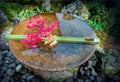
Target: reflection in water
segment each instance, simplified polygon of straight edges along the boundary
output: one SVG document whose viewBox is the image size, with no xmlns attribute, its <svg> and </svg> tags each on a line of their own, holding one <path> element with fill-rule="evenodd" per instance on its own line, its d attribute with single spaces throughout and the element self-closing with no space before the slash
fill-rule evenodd
<svg viewBox="0 0 120 82">
<path fill-rule="evenodd" d="M 60 22 L 60 29 L 62 36 L 71 36 L 76 37 L 74 36 L 79 37 L 95 37 L 95 35 L 93 29 L 90 28 L 87 23 L 83 22 L 81 19 L 77 18 L 72 18 L 69 20 L 64 20 L 64 17 L 65 15 L 57 13 L 58 14 L 56 14 Z M 64 55 L 69 56 L 76 55 L 80 55 L 80 54 L 82 55 L 85 50 L 87 51 L 90 53 L 86 53 L 88 54 L 92 53 L 90 52 L 88 51 L 92 51 L 93 50 L 93 46 L 90 47 L 90 45 L 88 46 L 89 45 L 77 44 L 71 44 L 63 43 L 59 43 L 58 46 L 52 49 L 53 52 L 57 52 L 56 53 L 58 57 Z"/>
</svg>

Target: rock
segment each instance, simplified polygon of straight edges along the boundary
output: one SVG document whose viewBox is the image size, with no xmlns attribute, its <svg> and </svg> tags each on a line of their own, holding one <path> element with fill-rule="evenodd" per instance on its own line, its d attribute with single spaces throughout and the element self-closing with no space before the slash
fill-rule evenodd
<svg viewBox="0 0 120 82">
<path fill-rule="evenodd" d="M 2 64 L 2 54 L 0 49 L 0 67 Z"/>
<path fill-rule="evenodd" d="M 10 80 L 10 76 L 5 76 L 2 81 L 3 82 L 9 82 Z"/>
<path fill-rule="evenodd" d="M 61 12 L 63 13 L 72 15 L 80 18 L 86 21 L 87 19 L 88 21 L 89 16 L 89 12 L 85 6 L 80 0 L 76 0 L 76 1 L 64 7 L 63 8 Z"/>
<path fill-rule="evenodd" d="M 93 57 L 89 60 L 91 61 L 91 65 L 95 67 L 98 61 L 97 57 L 95 56 L 97 55 L 93 55 Z"/>
<path fill-rule="evenodd" d="M 25 80 L 21 80 L 21 82 L 27 82 Z"/>
<path fill-rule="evenodd" d="M 4 77 L 8 76 L 8 74 L 6 73 L 4 73 L 3 76 Z"/>
<path fill-rule="evenodd" d="M 35 82 L 41 82 L 39 78 L 37 78 Z"/>
<path fill-rule="evenodd" d="M 2 55 L 6 55 L 8 52 L 8 50 L 3 51 L 1 53 Z"/>
<path fill-rule="evenodd" d="M 10 27 L 9 28 L 9 29 L 3 32 L 2 33 L 0 36 L 0 43 L 1 47 L 0 45 L 0 50 L 5 51 L 5 50 L 9 50 L 8 42 L 9 41 L 5 39 L 5 35 L 6 35 L 10 34 L 13 29 L 13 26 L 12 26 Z"/>
<path fill-rule="evenodd" d="M 13 62 L 14 61 L 10 59 L 12 58 L 6 57 L 5 58 L 5 63 L 7 63 L 8 64 Z"/>
<path fill-rule="evenodd" d="M 43 6 L 44 6 L 46 10 L 50 10 L 51 7 L 50 0 L 43 0 Z"/>
<path fill-rule="evenodd" d="M 13 78 L 10 78 L 10 82 L 15 82 Z"/>
<path fill-rule="evenodd" d="M 90 76 L 90 71 L 89 70 L 85 70 L 85 75 Z"/>
<path fill-rule="evenodd" d="M 92 69 L 91 74 L 91 75 L 96 76 L 97 76 L 97 74 L 94 69 Z"/>
<path fill-rule="evenodd" d="M 80 73 L 83 74 L 84 74 L 83 67 L 80 68 Z"/>
<path fill-rule="evenodd" d="M 88 66 L 86 67 L 90 68 L 94 68 L 92 66 L 92 62 L 90 61 L 88 61 Z"/>
<path fill-rule="evenodd" d="M 95 78 L 95 76 L 90 76 L 89 78 L 92 82 Z"/>
<path fill-rule="evenodd" d="M 11 57 L 13 54 L 10 50 L 7 54 L 8 57 Z"/>
<path fill-rule="evenodd" d="M 15 60 L 16 64 L 20 64 L 20 60 L 19 62 L 16 58 Z"/>
<path fill-rule="evenodd" d="M 96 77 L 95 82 L 104 82 L 104 79 L 101 77 Z"/>
<path fill-rule="evenodd" d="M 1 9 L 0 11 L 0 28 L 1 28 L 9 23 L 9 21 L 7 17 L 2 11 Z"/>
<path fill-rule="evenodd" d="M 24 69 L 21 69 L 20 73 L 24 74 L 27 73 L 27 70 L 23 68 Z"/>
<path fill-rule="evenodd" d="M 93 82 L 91 80 L 87 79 L 86 78 L 85 82 Z"/>
<path fill-rule="evenodd" d="M 116 76 L 112 79 L 114 79 L 114 82 L 120 82 L 120 76 Z"/>
<path fill-rule="evenodd" d="M 27 73 L 25 74 L 21 77 L 21 79 L 25 79 L 31 74 Z"/>
<path fill-rule="evenodd" d="M 19 23 L 25 19 L 27 18 L 16 18 L 14 21 L 14 26 L 15 26 Z"/>
<path fill-rule="evenodd" d="M 5 70 L 0 70 L 0 77 L 2 77 L 5 72 Z"/>
<path fill-rule="evenodd" d="M 68 78 L 70 79 L 65 80 L 65 82 L 73 82 L 73 78 Z"/>
<path fill-rule="evenodd" d="M 2 38 L 4 36 L 0 35 L 0 50 L 2 51 L 9 50 L 9 48 L 8 44 L 6 40 Z"/>
<path fill-rule="evenodd" d="M 33 78 L 31 82 L 35 82 L 37 81 Z"/>
<path fill-rule="evenodd" d="M 8 64 L 7 64 L 3 62 L 3 67 L 2 65 L 1 70 L 5 70 L 5 72 L 8 68 Z"/>
<path fill-rule="evenodd" d="M 16 72 L 20 72 L 19 71 L 22 67 L 22 65 L 20 64 L 18 65 L 17 65 L 16 69 L 15 67 Z"/>
<path fill-rule="evenodd" d="M 84 82 L 84 80 L 80 79 L 78 79 L 77 82 Z"/>
<path fill-rule="evenodd" d="M 9 66 L 9 68 L 15 68 L 16 67 L 16 63 L 11 63 Z"/>
<path fill-rule="evenodd" d="M 15 72 L 16 71 L 12 69 L 8 69 L 7 72 L 7 73 L 9 76 L 13 76 Z"/>
<path fill-rule="evenodd" d="M 80 79 L 86 80 L 88 77 L 88 76 L 84 74 L 85 75 L 81 75 Z"/>
<path fill-rule="evenodd" d="M 96 47 L 96 51 L 97 51 L 101 54 L 105 54 L 105 52 L 103 48 L 101 47 L 99 46 L 101 45 L 97 45 Z"/>
<path fill-rule="evenodd" d="M 97 74 L 92 66 L 92 62 L 90 61 L 88 61 L 88 68 L 91 68 L 91 73 L 93 76 L 97 76 Z"/>
<path fill-rule="evenodd" d="M 103 61 L 102 68 L 105 72 L 106 74 L 111 75 L 118 74 L 120 71 L 120 52 L 116 51 L 118 50 L 110 49 L 107 56 L 105 57 L 107 58 L 103 58 L 102 61 Z"/>
<path fill-rule="evenodd" d="M 27 82 L 29 82 L 33 79 L 34 75 L 31 75 L 27 77 Z"/>
</svg>

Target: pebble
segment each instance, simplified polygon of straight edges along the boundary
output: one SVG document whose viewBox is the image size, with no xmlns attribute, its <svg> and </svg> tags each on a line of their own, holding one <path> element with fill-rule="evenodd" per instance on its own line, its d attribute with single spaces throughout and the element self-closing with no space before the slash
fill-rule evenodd
<svg viewBox="0 0 120 82">
<path fill-rule="evenodd" d="M 2 54 L 0 49 L 0 67 L 2 64 Z"/>
<path fill-rule="evenodd" d="M 98 60 L 95 55 L 94 57 L 91 61 L 92 66 L 94 66 L 95 67 L 98 61 Z"/>
<path fill-rule="evenodd" d="M 37 81 L 33 78 L 31 82 L 35 82 Z"/>
<path fill-rule="evenodd" d="M 10 76 L 5 76 L 2 81 L 3 82 L 9 82 L 10 80 Z"/>
<path fill-rule="evenodd" d="M 0 49 L 1 51 L 8 50 L 9 50 L 9 48 L 6 41 L 4 40 L 0 37 Z"/>
<path fill-rule="evenodd" d="M 20 63 L 16 58 L 15 60 L 16 64 L 20 64 Z"/>
<path fill-rule="evenodd" d="M 16 72 L 20 72 L 19 71 L 22 67 L 22 65 L 20 64 L 18 65 L 17 65 L 16 69 L 15 67 Z"/>
<path fill-rule="evenodd" d="M 25 80 L 21 80 L 21 82 L 27 82 Z"/>
<path fill-rule="evenodd" d="M 103 78 L 101 77 L 96 77 L 95 82 L 103 82 Z"/>
<path fill-rule="evenodd" d="M 85 82 L 93 82 L 91 80 L 87 79 L 86 78 Z"/>
<path fill-rule="evenodd" d="M 25 79 L 31 74 L 27 73 L 25 74 L 21 77 L 21 79 Z"/>
<path fill-rule="evenodd" d="M 114 79 L 115 82 L 120 82 L 120 76 L 115 76 Z"/>
<path fill-rule="evenodd" d="M 91 72 L 91 73 L 93 76 L 97 76 L 97 74 L 93 68 Z"/>
<path fill-rule="evenodd" d="M 93 81 L 95 78 L 94 76 L 90 76 L 89 79 Z"/>
<path fill-rule="evenodd" d="M 8 69 L 7 72 L 8 75 L 10 76 L 14 75 L 15 71 L 16 70 L 10 69 Z"/>
<path fill-rule="evenodd" d="M 13 78 L 11 76 L 10 82 L 15 82 Z"/>
<path fill-rule="evenodd" d="M 0 70 L 0 77 L 2 77 L 2 76 L 5 72 L 5 70 Z"/>
<path fill-rule="evenodd" d="M 27 82 L 29 82 L 33 79 L 34 75 L 31 75 L 27 77 Z"/>
<path fill-rule="evenodd" d="M 80 70 L 81 74 L 84 74 L 83 67 L 81 67 Z"/>
<path fill-rule="evenodd" d="M 9 66 L 9 68 L 15 68 L 16 67 L 16 63 L 11 63 Z"/>
<path fill-rule="evenodd" d="M 88 68 L 92 68 L 92 62 L 90 61 L 88 61 Z"/>
<path fill-rule="evenodd" d="M 40 82 L 40 81 L 37 77 L 36 82 Z"/>
<path fill-rule="evenodd" d="M 8 57 L 11 57 L 13 54 L 10 50 L 7 54 Z"/>
<path fill-rule="evenodd" d="M 10 63 L 14 61 L 10 59 L 12 58 L 6 57 L 5 58 L 5 63 L 9 64 Z"/>
<path fill-rule="evenodd" d="M 65 80 L 65 82 L 73 82 L 73 78 L 68 78 L 70 79 Z"/>
<path fill-rule="evenodd" d="M 89 76 L 90 76 L 90 71 L 88 70 L 86 75 Z"/>
<path fill-rule="evenodd" d="M 2 79 L 0 77 L 0 82 L 2 82 Z"/>
<path fill-rule="evenodd" d="M 24 74 L 27 73 L 27 70 L 23 68 L 24 69 L 21 69 L 20 73 Z"/>
<path fill-rule="evenodd" d="M 8 76 L 8 74 L 6 73 L 4 73 L 3 76 L 4 77 Z"/>
<path fill-rule="evenodd" d="M 78 79 L 77 82 L 84 82 L 84 80 L 80 79 Z"/>
<path fill-rule="evenodd" d="M 8 53 L 8 50 L 5 50 L 1 52 L 3 56 L 4 55 Z"/>
</svg>

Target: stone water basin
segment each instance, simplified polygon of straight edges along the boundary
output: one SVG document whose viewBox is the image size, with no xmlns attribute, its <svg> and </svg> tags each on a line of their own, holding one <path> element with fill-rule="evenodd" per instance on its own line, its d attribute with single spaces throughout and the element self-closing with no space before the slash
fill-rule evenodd
<svg viewBox="0 0 120 82">
<path fill-rule="evenodd" d="M 36 74 L 39 75 L 48 80 L 49 79 L 56 79 L 54 80 L 61 79 L 66 79 L 73 76 L 73 72 L 69 71 L 79 66 L 87 61 L 92 56 L 95 51 L 96 47 L 96 45 L 75 44 L 65 43 L 57 43 L 59 44 L 55 47 L 53 48 L 50 48 L 42 43 L 40 43 L 39 48 L 33 49 L 25 49 L 25 46 L 20 42 L 22 41 L 14 40 L 9 40 L 9 43 L 11 51 L 13 52 L 15 57 L 28 69 L 32 71 Z M 79 18 L 74 17 L 69 15 L 58 13 L 43 13 L 45 14 L 40 14 L 42 15 L 45 20 L 46 18 L 47 23 L 50 24 L 56 20 L 57 19 L 59 20 L 60 24 L 60 28 L 55 30 L 53 33 L 53 35 L 64 36 L 89 37 L 96 37 L 94 30 L 86 23 Z M 27 23 L 33 19 L 33 17 L 26 19 L 18 24 L 19 25 L 16 25 L 11 34 L 17 34 L 22 35 L 24 34 L 36 32 L 38 30 L 32 30 L 26 29 L 26 27 Z"/>
</svg>

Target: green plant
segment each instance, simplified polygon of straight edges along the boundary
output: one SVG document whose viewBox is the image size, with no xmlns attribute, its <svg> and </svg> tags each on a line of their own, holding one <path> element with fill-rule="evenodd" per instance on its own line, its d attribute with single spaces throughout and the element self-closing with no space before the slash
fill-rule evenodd
<svg viewBox="0 0 120 82">
<path fill-rule="evenodd" d="M 37 6 L 32 9 L 28 9 L 28 7 L 29 6 L 25 5 L 20 12 L 17 12 L 14 14 L 13 15 L 14 18 L 28 18 L 28 17 L 36 15 L 42 13 L 42 12 L 39 8 L 38 6 Z"/>
<path fill-rule="evenodd" d="M 29 9 L 29 8 L 26 4 L 20 12 L 16 12 L 13 16 L 13 17 L 18 18 L 28 18 L 28 17 L 40 14 L 44 12 L 51 12 L 51 10 L 47 10 L 46 7 L 42 6 L 41 10 L 38 5 L 37 7 L 36 5 L 33 9 Z"/>
<path fill-rule="evenodd" d="M 103 29 L 103 28 L 100 21 L 97 22 L 96 20 L 92 21 L 93 20 L 88 20 L 88 24 L 96 30 L 101 31 L 102 33 Z"/>
<path fill-rule="evenodd" d="M 12 13 L 13 14 L 20 11 L 22 8 L 22 6 L 16 3 L 11 3 L 7 2 L 9 3 L 4 2 L 0 2 L 0 10 L 2 10 L 7 16 L 9 18 L 13 17 Z"/>
<path fill-rule="evenodd" d="M 28 5 L 22 6 L 16 3 L 12 3 L 0 2 L 0 10 L 1 10 L 6 14 L 8 18 L 28 18 L 28 17 L 43 13 L 44 12 L 53 12 L 51 10 L 47 10 L 45 6 L 42 6 L 41 8 L 37 5 L 38 6 Z"/>
<path fill-rule="evenodd" d="M 87 7 L 90 12 L 90 16 L 89 20 L 91 21 L 88 21 L 89 24 L 97 30 L 102 31 L 109 32 L 109 29 L 113 26 L 114 22 L 115 22 L 114 17 L 111 13 L 113 13 L 106 7 L 105 3 L 102 2 L 104 1 L 95 1 L 87 3 L 86 4 Z M 92 22 L 94 23 L 91 23 Z"/>
</svg>

